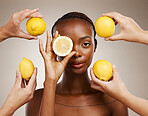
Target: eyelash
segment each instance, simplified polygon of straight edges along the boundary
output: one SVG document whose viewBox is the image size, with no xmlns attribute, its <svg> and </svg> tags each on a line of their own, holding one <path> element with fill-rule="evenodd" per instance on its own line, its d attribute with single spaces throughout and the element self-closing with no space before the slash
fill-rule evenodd
<svg viewBox="0 0 148 116">
<path fill-rule="evenodd" d="M 91 45 L 91 43 L 83 43 L 82 46 L 87 47 Z"/>
</svg>

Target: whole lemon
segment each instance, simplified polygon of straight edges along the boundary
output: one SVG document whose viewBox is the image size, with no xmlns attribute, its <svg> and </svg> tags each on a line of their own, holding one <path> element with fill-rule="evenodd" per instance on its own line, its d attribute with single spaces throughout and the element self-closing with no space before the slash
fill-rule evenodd
<svg viewBox="0 0 148 116">
<path fill-rule="evenodd" d="M 98 61 L 94 63 L 93 67 L 93 71 L 94 73 L 100 80 L 107 81 L 112 77 L 112 70 L 113 72 L 112 66 L 110 62 L 106 60 L 98 60 Z"/>
<path fill-rule="evenodd" d="M 98 36 L 106 38 L 112 36 L 114 32 L 115 28 L 115 25 L 113 19 L 109 17 L 105 16 L 98 18 L 95 23 L 95 29 Z"/>
<path fill-rule="evenodd" d="M 22 78 L 26 79 L 24 80 L 29 80 L 32 74 L 34 69 L 34 65 L 33 65 L 32 61 L 24 57 L 20 63 L 19 66 L 19 70 L 22 76 Z"/>
<path fill-rule="evenodd" d="M 31 35 L 36 36 L 40 35 L 44 33 L 46 29 L 46 25 L 45 21 L 41 18 L 31 18 L 27 21 L 26 26 L 26 28 L 27 32 Z"/>
</svg>

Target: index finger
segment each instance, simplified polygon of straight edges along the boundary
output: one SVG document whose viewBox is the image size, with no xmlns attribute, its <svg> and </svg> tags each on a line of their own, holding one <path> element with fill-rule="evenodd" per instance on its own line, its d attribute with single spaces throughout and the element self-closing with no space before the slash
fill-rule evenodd
<svg viewBox="0 0 148 116">
<path fill-rule="evenodd" d="M 47 32 L 47 38 L 46 43 L 46 47 L 45 51 L 48 53 L 52 50 L 51 43 L 51 34 L 48 30 Z"/>
<path fill-rule="evenodd" d="M 103 81 L 102 81 L 96 78 L 96 77 L 93 72 L 93 69 L 91 67 L 90 72 L 90 73 L 92 81 L 101 86 L 104 84 L 108 83 Z"/>
<path fill-rule="evenodd" d="M 118 22 L 120 23 L 118 24 L 121 24 L 125 17 L 125 16 L 122 15 L 122 14 L 115 12 L 111 12 L 109 13 L 105 13 L 101 15 L 103 16 L 107 16 L 113 18 Z"/>
<path fill-rule="evenodd" d="M 32 14 L 34 18 L 35 13 L 37 17 L 41 17 L 42 19 L 43 15 L 41 15 L 40 13 L 37 13 L 40 10 L 37 8 L 36 9 L 32 9 L 33 10 L 26 9 L 22 11 L 19 14 L 20 17 L 22 17 L 19 19 L 24 20 L 26 18 L 30 17 Z M 34 14 L 34 15 L 33 15 Z"/>
<path fill-rule="evenodd" d="M 28 86 L 29 88 L 33 88 L 36 82 L 37 70 L 37 68 L 34 68 L 34 71 L 29 81 Z"/>
</svg>

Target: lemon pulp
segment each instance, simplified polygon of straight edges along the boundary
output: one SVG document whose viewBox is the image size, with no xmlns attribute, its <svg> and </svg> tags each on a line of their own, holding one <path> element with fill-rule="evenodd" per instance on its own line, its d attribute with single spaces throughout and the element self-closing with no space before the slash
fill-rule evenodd
<svg viewBox="0 0 148 116">
<path fill-rule="evenodd" d="M 65 36 L 60 36 L 58 37 L 57 37 L 53 43 L 53 49 L 56 55 L 57 54 L 59 56 L 65 56 L 69 54 L 72 50 L 73 46 L 73 42 L 72 41 L 69 37 Z"/>
</svg>

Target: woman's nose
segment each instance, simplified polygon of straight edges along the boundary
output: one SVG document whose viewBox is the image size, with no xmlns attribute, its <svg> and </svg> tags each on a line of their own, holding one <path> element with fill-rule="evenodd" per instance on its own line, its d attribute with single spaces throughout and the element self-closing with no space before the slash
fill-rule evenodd
<svg viewBox="0 0 148 116">
<path fill-rule="evenodd" d="M 79 47 L 78 46 L 74 46 L 73 49 L 73 51 L 77 52 L 72 56 L 76 58 L 81 57 L 81 53 Z"/>
</svg>

